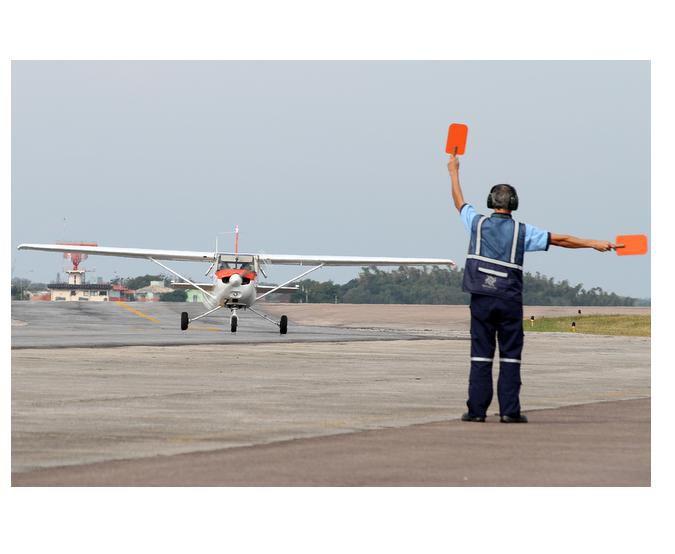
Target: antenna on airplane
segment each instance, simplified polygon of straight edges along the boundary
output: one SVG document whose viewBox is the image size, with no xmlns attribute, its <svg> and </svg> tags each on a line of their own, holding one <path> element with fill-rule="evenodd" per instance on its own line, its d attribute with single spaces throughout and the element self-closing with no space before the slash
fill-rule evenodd
<svg viewBox="0 0 675 554">
<path fill-rule="evenodd" d="M 214 261 L 212 262 L 207 270 L 204 275 L 207 276 L 210 274 L 213 269 L 217 261 L 218 253 L 218 234 L 216 234 L 215 240 Z"/>
</svg>

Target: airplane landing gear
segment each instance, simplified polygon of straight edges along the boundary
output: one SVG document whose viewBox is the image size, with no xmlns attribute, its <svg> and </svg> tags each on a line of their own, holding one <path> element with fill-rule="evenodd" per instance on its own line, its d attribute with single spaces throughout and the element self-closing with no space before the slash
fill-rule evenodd
<svg viewBox="0 0 675 554">
<path fill-rule="evenodd" d="M 287 334 L 288 328 L 288 319 L 286 315 L 282 315 L 279 322 L 276 321 L 270 317 L 265 314 L 261 313 L 249 306 L 248 310 L 260 317 L 279 327 L 280 334 Z"/>
<path fill-rule="evenodd" d="M 194 321 L 198 320 L 214 312 L 223 306 L 216 306 L 215 308 L 208 310 L 208 311 L 193 318 L 189 318 L 188 312 L 181 312 L 181 330 L 186 331 L 190 323 Z"/>
<path fill-rule="evenodd" d="M 230 323 L 231 325 L 231 332 L 236 334 L 238 322 L 238 316 L 234 312 L 231 317 Z"/>
</svg>

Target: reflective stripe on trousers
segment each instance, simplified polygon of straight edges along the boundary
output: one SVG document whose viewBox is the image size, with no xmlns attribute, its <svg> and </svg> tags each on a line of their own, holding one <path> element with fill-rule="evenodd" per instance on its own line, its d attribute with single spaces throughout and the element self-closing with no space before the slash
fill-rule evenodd
<svg viewBox="0 0 675 554">
<path fill-rule="evenodd" d="M 489 362 L 493 362 L 493 358 L 492 358 L 471 357 L 471 361 Z M 521 359 L 501 358 L 498 360 L 501 362 L 517 363 L 521 363 Z"/>
</svg>

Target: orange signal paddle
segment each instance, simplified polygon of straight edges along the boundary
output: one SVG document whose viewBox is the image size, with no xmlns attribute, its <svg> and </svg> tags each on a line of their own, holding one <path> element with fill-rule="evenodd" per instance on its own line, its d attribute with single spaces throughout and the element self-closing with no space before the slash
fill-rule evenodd
<svg viewBox="0 0 675 554">
<path fill-rule="evenodd" d="M 456 155 L 464 155 L 468 130 L 467 125 L 454 123 L 449 126 L 448 136 L 446 146 L 446 153 Z"/>
<path fill-rule="evenodd" d="M 646 235 L 618 235 L 615 240 L 616 248 L 616 254 L 620 256 L 631 255 L 643 255 L 647 253 L 648 249 L 648 241 Z"/>
</svg>

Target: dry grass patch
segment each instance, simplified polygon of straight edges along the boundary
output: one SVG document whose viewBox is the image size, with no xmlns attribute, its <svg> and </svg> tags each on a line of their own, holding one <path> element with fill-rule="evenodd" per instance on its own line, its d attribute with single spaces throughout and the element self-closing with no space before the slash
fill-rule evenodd
<svg viewBox="0 0 675 554">
<path fill-rule="evenodd" d="M 535 332 L 575 332 L 579 333 L 624 336 L 651 336 L 651 315 L 646 315 L 575 315 L 563 317 L 543 317 L 535 319 L 534 324 L 528 319 L 524 320 L 524 330 Z M 576 327 L 571 327 L 574 321 Z"/>
</svg>

